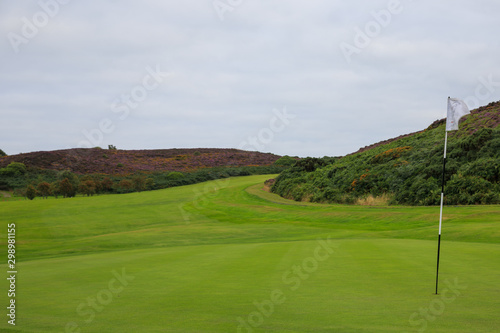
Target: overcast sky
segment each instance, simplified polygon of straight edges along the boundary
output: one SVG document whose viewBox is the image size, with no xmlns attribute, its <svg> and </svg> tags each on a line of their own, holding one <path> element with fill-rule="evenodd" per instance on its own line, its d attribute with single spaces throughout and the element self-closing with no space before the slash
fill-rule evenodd
<svg viewBox="0 0 500 333">
<path fill-rule="evenodd" d="M 121 149 L 186 148 L 238 148 L 298 156 L 335 156 L 347 154 L 372 143 L 425 128 L 436 119 L 445 117 L 447 96 L 464 99 L 471 109 L 500 99 L 500 40 L 498 36 L 500 5 L 498 0 L 403 0 L 399 1 L 281 0 L 154 0 L 136 1 L 0 0 L 0 147 L 9 155 L 34 151 L 114 145 Z"/>
</svg>

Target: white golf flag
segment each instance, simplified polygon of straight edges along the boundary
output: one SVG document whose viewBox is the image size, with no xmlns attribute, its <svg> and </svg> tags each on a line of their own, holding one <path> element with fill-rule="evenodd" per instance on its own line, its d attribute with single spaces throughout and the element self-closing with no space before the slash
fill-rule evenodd
<svg viewBox="0 0 500 333">
<path fill-rule="evenodd" d="M 454 98 L 448 98 L 447 118 L 446 123 L 446 131 L 458 130 L 459 121 L 461 117 L 465 115 L 470 113 L 468 108 L 464 101 Z"/>
</svg>

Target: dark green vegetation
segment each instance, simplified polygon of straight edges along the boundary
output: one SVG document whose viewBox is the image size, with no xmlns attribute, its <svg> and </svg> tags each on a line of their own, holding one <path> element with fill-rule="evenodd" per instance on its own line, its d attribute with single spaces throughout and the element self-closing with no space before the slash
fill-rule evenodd
<svg viewBox="0 0 500 333">
<path fill-rule="evenodd" d="M 0 323 L 0 332 L 71 332 L 67 327 L 85 332 L 236 332 L 292 332 L 386 333 L 391 332 L 497 332 L 499 326 L 500 222 L 499 205 L 445 207 L 440 278 L 440 295 L 434 295 L 437 225 L 439 211 L 438 207 L 373 207 L 346 205 L 323 205 L 290 201 L 262 190 L 262 184 L 268 175 L 226 179 L 150 192 L 75 198 L 71 200 L 38 200 L 27 202 L 0 202 L 0 246 L 6 250 L 7 224 L 16 223 L 17 265 L 17 326 L 9 326 L 5 318 Z M 0 284 L 4 305 L 8 288 L 6 278 Z M 5 260 L 0 267 L 6 273 Z"/>
<path fill-rule="evenodd" d="M 434 205 L 439 203 L 440 198 L 445 129 L 445 120 L 436 122 L 423 131 L 402 137 L 387 143 L 364 148 L 360 152 L 333 160 L 329 158 L 317 159 L 311 158 L 300 160 L 291 168 L 281 173 L 272 187 L 272 191 L 284 197 L 298 201 L 341 203 L 354 203 L 371 198 L 383 197 L 386 202 L 394 204 L 417 205 Z M 500 103 L 493 103 L 472 112 L 461 124 L 459 131 L 449 132 L 447 153 L 445 200 L 445 204 L 489 204 L 500 203 L 500 107 Z"/>
</svg>

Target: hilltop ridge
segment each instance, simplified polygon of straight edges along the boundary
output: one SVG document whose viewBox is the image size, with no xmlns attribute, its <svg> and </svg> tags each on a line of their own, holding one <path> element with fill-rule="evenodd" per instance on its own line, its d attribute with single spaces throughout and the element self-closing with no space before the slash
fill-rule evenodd
<svg viewBox="0 0 500 333">
<path fill-rule="evenodd" d="M 471 111 L 470 115 L 461 119 L 459 124 L 463 124 L 467 117 L 471 117 L 475 120 L 468 123 L 466 131 L 470 134 L 472 134 L 481 128 L 497 128 L 500 124 L 500 112 L 498 112 L 500 108 L 500 101 L 492 102 L 487 105 Z M 430 125 L 426 129 L 402 135 L 388 139 L 363 147 L 356 151 L 347 155 L 352 155 L 366 151 L 377 147 L 381 145 L 388 144 L 397 140 L 415 135 L 424 131 L 436 128 L 446 122 L 446 117 L 435 121 Z M 482 120 L 485 122 L 479 125 L 478 120 Z"/>
<path fill-rule="evenodd" d="M 58 171 L 67 170 L 79 174 L 88 174 L 97 173 L 114 175 L 115 174 L 131 174 L 137 172 L 147 172 L 170 171 L 189 172 L 197 169 L 219 167 L 263 166 L 273 164 L 280 156 L 269 153 L 252 152 L 235 149 L 207 148 L 179 149 L 133 150 L 125 150 L 94 148 L 87 149 L 80 148 L 63 150 L 34 152 L 2 157 L 0 159 L 0 168 L 14 162 L 24 163 L 28 168 L 54 170 Z"/>
</svg>

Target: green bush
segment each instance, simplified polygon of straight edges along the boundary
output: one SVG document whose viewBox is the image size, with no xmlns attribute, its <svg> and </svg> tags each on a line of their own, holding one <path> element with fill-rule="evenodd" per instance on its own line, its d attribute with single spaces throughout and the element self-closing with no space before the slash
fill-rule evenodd
<svg viewBox="0 0 500 333">
<path fill-rule="evenodd" d="M 409 190 L 409 194 L 407 199 L 409 204 L 418 205 L 427 205 L 436 204 L 440 198 L 440 185 L 437 179 L 431 177 L 426 179 L 422 176 L 417 176 L 412 182 Z"/>
<path fill-rule="evenodd" d="M 29 200 L 33 200 L 36 196 L 37 191 L 36 190 L 33 185 L 29 185 L 27 188 L 26 192 L 26 196 Z"/>
<path fill-rule="evenodd" d="M 177 180 L 181 179 L 185 177 L 183 173 L 173 171 L 175 172 L 171 172 L 167 175 L 167 179 L 172 180 Z"/>
<path fill-rule="evenodd" d="M 13 162 L 6 167 L 0 169 L 0 175 L 14 177 L 20 176 L 24 175 L 27 171 L 26 167 L 23 163 Z"/>
<path fill-rule="evenodd" d="M 274 164 L 278 166 L 291 166 L 295 164 L 297 160 L 287 155 L 286 155 L 284 156 L 283 156 L 277 160 L 276 160 Z"/>
<path fill-rule="evenodd" d="M 293 167 L 295 171 L 299 171 L 312 172 L 319 168 L 324 166 L 328 164 L 327 163 L 326 161 L 320 158 L 316 158 L 308 157 L 297 161 L 296 162 Z"/>
</svg>

